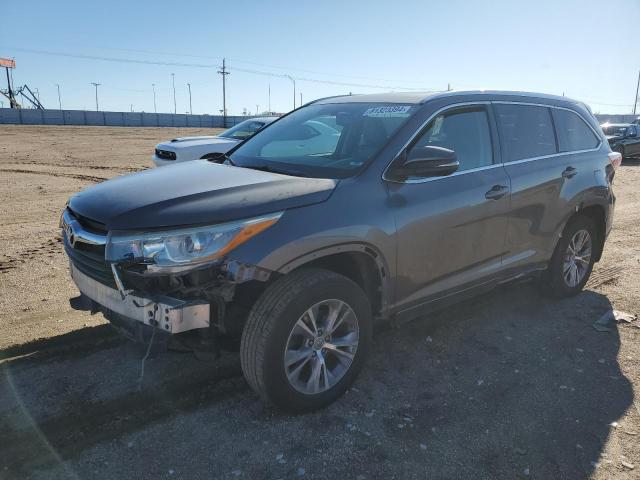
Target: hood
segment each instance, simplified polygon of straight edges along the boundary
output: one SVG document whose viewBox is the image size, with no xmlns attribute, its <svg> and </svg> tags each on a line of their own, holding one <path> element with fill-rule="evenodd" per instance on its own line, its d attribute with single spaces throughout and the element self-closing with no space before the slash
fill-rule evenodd
<svg viewBox="0 0 640 480">
<path fill-rule="evenodd" d="M 611 143 L 622 139 L 624 137 L 617 135 L 605 135 L 606 139 Z"/>
<path fill-rule="evenodd" d="M 217 136 L 188 136 L 184 137 L 179 137 L 175 138 L 170 141 L 172 143 L 178 143 L 186 141 L 196 140 L 200 140 L 215 139 L 219 137 Z"/>
<path fill-rule="evenodd" d="M 69 202 L 70 209 L 83 216 L 106 225 L 108 229 L 131 230 L 213 224 L 261 215 L 291 208 L 314 204 L 327 200 L 337 184 L 337 180 L 304 178 L 265 172 L 244 168 L 212 163 L 205 160 L 197 160 L 122 176 L 88 188 L 72 197 Z"/>
<path fill-rule="evenodd" d="M 230 148 L 240 142 L 234 139 L 212 136 L 205 136 L 201 137 L 184 137 L 171 140 L 172 141 L 158 144 L 156 148 L 170 150 L 172 151 L 183 148 L 187 148 L 199 146 L 209 146 L 213 145 L 224 146 Z"/>
</svg>

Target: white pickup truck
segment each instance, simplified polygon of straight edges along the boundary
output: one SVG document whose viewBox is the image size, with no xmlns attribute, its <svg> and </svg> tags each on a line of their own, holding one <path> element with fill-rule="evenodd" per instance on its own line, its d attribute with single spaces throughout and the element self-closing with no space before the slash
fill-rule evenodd
<svg viewBox="0 0 640 480">
<path fill-rule="evenodd" d="M 204 136 L 180 137 L 156 145 L 155 152 L 152 159 L 156 166 L 161 166 L 173 164 L 180 162 L 201 159 L 219 153 L 225 153 L 233 147 L 251 136 L 268 124 L 274 121 L 279 117 L 259 117 L 244 121 L 236 125 L 217 136 Z"/>
</svg>

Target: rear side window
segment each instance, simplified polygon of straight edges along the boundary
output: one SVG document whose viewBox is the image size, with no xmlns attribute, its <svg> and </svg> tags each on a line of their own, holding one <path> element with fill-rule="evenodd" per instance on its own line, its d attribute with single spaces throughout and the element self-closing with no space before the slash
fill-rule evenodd
<svg viewBox="0 0 640 480">
<path fill-rule="evenodd" d="M 573 111 L 558 109 L 553 108 L 552 112 L 558 139 L 558 144 L 560 152 L 567 152 L 592 149 L 596 147 L 599 143 L 599 139 L 581 117 Z"/>
<path fill-rule="evenodd" d="M 555 136 L 549 108 L 545 107 L 513 104 L 494 104 L 504 153 L 504 161 L 513 161 L 557 153 Z"/>
<path fill-rule="evenodd" d="M 491 138 L 487 114 L 483 106 L 450 110 L 439 115 L 431 121 L 427 129 L 420 137 L 415 146 L 434 146 L 443 147 L 454 151 L 460 164 L 458 171 L 467 170 L 491 165 L 493 160 Z"/>
</svg>

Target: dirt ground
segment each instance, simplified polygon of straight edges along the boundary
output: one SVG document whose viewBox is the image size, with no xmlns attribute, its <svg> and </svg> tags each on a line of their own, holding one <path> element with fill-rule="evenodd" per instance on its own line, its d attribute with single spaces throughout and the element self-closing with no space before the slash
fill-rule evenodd
<svg viewBox="0 0 640 480">
<path fill-rule="evenodd" d="M 68 302 L 78 294 L 69 277 L 58 233 L 58 218 L 69 195 L 103 179 L 150 167 L 154 143 L 180 135 L 208 133 L 212 130 L 139 128 L 0 126 L 0 479 L 92 478 L 190 478 L 439 479 L 451 478 L 640 479 L 640 322 L 614 325 L 612 332 L 597 332 L 591 324 L 611 307 L 632 313 L 640 313 L 640 188 L 640 162 L 627 161 L 616 175 L 617 208 L 614 230 L 584 294 L 561 302 L 542 297 L 533 283 L 511 285 L 433 316 L 376 334 L 372 357 L 353 388 L 333 406 L 312 415 L 290 416 L 264 406 L 243 380 L 237 354 L 225 353 L 217 363 L 202 362 L 190 354 L 156 353 L 145 362 L 145 376 L 140 380 L 142 349 L 117 337 L 101 316 L 73 310 Z"/>
</svg>

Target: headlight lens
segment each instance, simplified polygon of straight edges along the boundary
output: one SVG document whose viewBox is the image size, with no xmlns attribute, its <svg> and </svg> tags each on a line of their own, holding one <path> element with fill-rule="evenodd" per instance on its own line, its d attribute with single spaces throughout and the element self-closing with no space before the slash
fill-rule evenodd
<svg viewBox="0 0 640 480">
<path fill-rule="evenodd" d="M 259 233 L 276 223 L 282 215 L 283 211 L 273 214 L 251 219 L 217 225 L 160 232 L 128 232 L 116 231 L 110 232 L 106 247 L 106 260 L 113 262 L 140 262 L 153 264 L 161 266 L 174 266 L 195 264 L 213 260 L 222 256 Z"/>
</svg>

